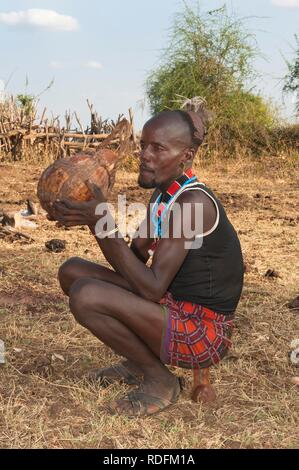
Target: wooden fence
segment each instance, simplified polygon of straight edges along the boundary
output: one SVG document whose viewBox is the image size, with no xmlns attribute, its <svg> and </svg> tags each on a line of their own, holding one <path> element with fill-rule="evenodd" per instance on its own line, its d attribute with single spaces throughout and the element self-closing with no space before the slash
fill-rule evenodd
<svg viewBox="0 0 299 470">
<path fill-rule="evenodd" d="M 10 97 L 0 104 L 0 161 L 18 161 L 23 160 L 49 162 L 68 156 L 75 152 L 98 148 L 103 146 L 120 148 L 123 154 L 124 148 L 131 143 L 133 147 L 136 142 L 134 130 L 134 121 L 132 111 L 129 109 L 129 121 L 121 114 L 116 121 L 102 120 L 94 110 L 92 105 L 88 102 L 90 113 L 90 126 L 84 129 L 77 114 L 68 112 L 64 116 L 65 124 L 61 126 L 59 117 L 53 117 L 50 121 L 46 116 L 46 108 L 38 120 L 36 109 L 27 109 L 19 105 L 14 98 Z M 72 122 L 75 118 L 77 127 L 73 128 Z"/>
</svg>

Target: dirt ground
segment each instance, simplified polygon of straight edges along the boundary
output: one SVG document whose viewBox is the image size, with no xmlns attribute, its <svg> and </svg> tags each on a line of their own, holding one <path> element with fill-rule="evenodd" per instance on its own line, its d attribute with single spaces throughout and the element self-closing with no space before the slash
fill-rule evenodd
<svg viewBox="0 0 299 470">
<path fill-rule="evenodd" d="M 214 190 L 224 205 L 240 237 L 246 265 L 245 286 L 238 309 L 233 349 L 220 365 L 212 370 L 212 379 L 217 395 L 217 402 L 211 407 L 190 402 L 191 372 L 175 370 L 186 378 L 187 388 L 176 405 L 152 418 L 132 420 L 124 416 L 110 416 L 105 409 L 105 404 L 126 392 L 127 386 L 115 385 L 103 390 L 88 383 L 85 376 L 90 367 L 107 365 L 118 359 L 102 344 L 76 323 L 69 311 L 67 301 L 58 288 L 57 271 L 62 262 L 71 256 L 79 256 L 101 263 L 105 262 L 96 243 L 85 228 L 68 230 L 58 229 L 43 216 L 38 219 L 38 230 L 24 231 L 35 240 L 26 242 L 0 239 L 0 337 L 6 346 L 6 363 L 0 367 L 0 448 L 99 448 L 103 449 L 128 448 L 299 448 L 299 388 L 291 384 L 290 379 L 299 374 L 299 368 L 290 363 L 288 355 L 291 341 L 299 338 L 299 310 L 289 310 L 287 303 L 299 294 L 299 189 L 298 166 L 273 160 L 263 164 L 244 163 L 240 161 L 197 168 L 198 177 Z M 36 185 L 42 168 L 18 164 L 12 165 L 0 164 L 0 209 L 20 211 L 28 197 L 35 200 Z M 122 171 L 118 175 L 112 199 L 116 200 L 118 192 L 127 192 L 129 201 L 143 202 L 149 198 L 149 193 L 138 188 L 136 174 Z M 56 255 L 46 250 L 45 242 L 53 238 L 66 240 L 66 251 Z M 276 271 L 279 277 L 264 277 L 268 269 Z"/>
</svg>

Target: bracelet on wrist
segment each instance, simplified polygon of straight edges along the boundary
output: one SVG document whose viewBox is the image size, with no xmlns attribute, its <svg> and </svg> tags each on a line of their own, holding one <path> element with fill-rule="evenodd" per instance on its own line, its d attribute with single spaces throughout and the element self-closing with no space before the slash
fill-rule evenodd
<svg viewBox="0 0 299 470">
<path fill-rule="evenodd" d="M 108 231 L 110 232 L 104 232 L 96 233 L 96 237 L 103 239 L 104 239 L 110 236 L 111 235 L 112 235 L 119 231 L 118 227 L 114 228 L 115 229 Z"/>
</svg>

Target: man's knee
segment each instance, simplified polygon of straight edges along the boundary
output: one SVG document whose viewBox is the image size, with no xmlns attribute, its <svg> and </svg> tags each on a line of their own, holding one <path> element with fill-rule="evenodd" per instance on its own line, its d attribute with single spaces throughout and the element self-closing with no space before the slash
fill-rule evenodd
<svg viewBox="0 0 299 470">
<path fill-rule="evenodd" d="M 95 305 L 95 301 L 94 280 L 89 278 L 83 278 L 75 281 L 71 286 L 69 292 L 69 303 L 70 309 L 76 320 L 83 326 L 87 326 L 91 317 L 94 313 Z M 97 304 L 99 300 L 97 297 Z"/>
<path fill-rule="evenodd" d="M 60 267 L 58 271 L 58 279 L 61 287 L 64 292 L 68 295 L 69 295 L 69 290 L 73 281 L 76 279 L 76 274 L 80 265 L 81 262 L 82 264 L 82 259 L 78 257 L 72 257 L 63 263 Z"/>
</svg>

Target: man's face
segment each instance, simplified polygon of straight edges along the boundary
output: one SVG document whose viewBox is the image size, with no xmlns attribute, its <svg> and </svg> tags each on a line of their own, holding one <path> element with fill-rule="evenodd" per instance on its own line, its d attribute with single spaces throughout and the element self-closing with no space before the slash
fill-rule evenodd
<svg viewBox="0 0 299 470">
<path fill-rule="evenodd" d="M 140 168 L 140 172 L 138 182 L 141 187 L 147 189 L 165 186 L 174 179 L 182 174 L 182 170 L 181 163 L 185 161 L 188 150 L 190 138 L 188 134 L 188 128 L 177 118 L 171 117 L 167 116 L 159 116 L 150 120 L 143 128 L 141 139 Z"/>
</svg>

